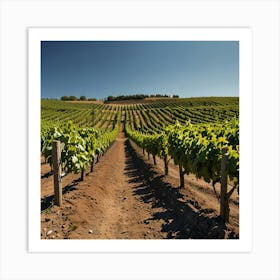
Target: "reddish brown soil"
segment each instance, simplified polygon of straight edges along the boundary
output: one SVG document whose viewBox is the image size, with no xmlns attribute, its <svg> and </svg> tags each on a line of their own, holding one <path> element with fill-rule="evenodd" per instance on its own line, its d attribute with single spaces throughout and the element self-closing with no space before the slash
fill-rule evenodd
<svg viewBox="0 0 280 280">
<path fill-rule="evenodd" d="M 143 156 L 141 149 L 127 139 L 122 132 L 118 138 L 107 152 L 94 167 L 94 172 L 88 173 L 83 182 L 79 181 L 80 174 L 69 174 L 63 178 L 63 207 L 53 206 L 53 176 L 49 174 L 50 170 L 49 165 L 42 162 L 41 167 L 41 238 L 66 239 L 134 239 L 196 238 L 200 239 L 211 238 L 239 238 L 239 199 L 235 192 L 230 202 L 230 223 L 225 226 L 221 224 L 218 216 L 219 210 L 219 204 L 211 185 L 190 175 L 186 175 L 184 189 L 178 189 L 179 183 L 178 168 L 171 163 L 169 165 L 169 175 L 164 176 L 163 161 L 157 158 L 157 166 L 153 165 L 152 159 L 148 160 L 147 155 Z"/>
</svg>

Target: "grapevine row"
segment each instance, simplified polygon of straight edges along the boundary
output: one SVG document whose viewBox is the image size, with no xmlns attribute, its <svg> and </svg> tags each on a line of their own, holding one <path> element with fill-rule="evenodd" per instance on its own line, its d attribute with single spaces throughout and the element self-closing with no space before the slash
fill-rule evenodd
<svg viewBox="0 0 280 280">
<path fill-rule="evenodd" d="M 65 172 L 81 173 L 81 180 L 84 180 L 84 171 L 91 165 L 91 172 L 93 169 L 93 165 L 96 159 L 98 160 L 101 155 L 106 151 L 117 137 L 119 133 L 120 126 L 119 122 L 113 130 L 109 130 L 102 132 L 93 128 L 79 128 L 74 125 L 72 121 L 60 126 L 50 126 L 42 127 L 41 134 L 41 154 L 45 157 L 46 161 L 52 165 L 52 145 L 53 141 L 58 140 L 64 145 L 61 154 L 61 160 L 62 168 Z"/>
<path fill-rule="evenodd" d="M 139 146 L 149 154 L 152 154 L 155 165 L 157 156 L 164 160 L 165 174 L 168 175 L 168 155 L 174 161 L 175 165 L 179 165 L 180 187 L 184 188 L 184 174 L 191 173 L 209 183 L 212 182 L 215 191 L 215 184 L 220 182 L 223 175 L 221 171 L 222 153 L 222 148 L 227 147 L 227 175 L 233 183 L 233 187 L 226 195 L 226 208 L 229 209 L 228 204 L 229 198 L 235 189 L 239 192 L 239 119 L 234 119 L 223 124 L 208 124 L 194 125 L 188 122 L 183 126 L 178 122 L 165 128 L 161 133 L 149 134 L 142 133 L 138 131 L 132 130 L 128 123 L 125 126 L 126 135 L 130 138 Z"/>
<path fill-rule="evenodd" d="M 221 177 L 220 171 L 221 161 L 221 151 L 224 146 L 228 146 L 229 164 L 229 179 L 234 182 L 235 186 L 239 187 L 239 124 L 238 120 L 234 119 L 224 125 L 218 124 L 193 125 L 189 122 L 182 126 L 178 122 L 174 125 L 168 126 L 162 133 L 156 134 L 145 134 L 138 131 L 133 131 L 127 123 L 125 129 L 126 134 L 142 148 L 152 155 L 162 158 L 168 155 L 173 159 L 175 164 L 183 167 L 187 174 L 191 173 L 195 174 L 198 178 L 202 178 L 207 182 L 219 182 Z"/>
</svg>

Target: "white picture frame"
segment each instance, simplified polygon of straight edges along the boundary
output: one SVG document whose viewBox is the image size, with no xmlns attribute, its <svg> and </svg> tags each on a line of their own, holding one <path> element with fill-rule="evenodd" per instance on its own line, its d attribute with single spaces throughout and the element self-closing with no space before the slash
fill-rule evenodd
<svg viewBox="0 0 280 280">
<path fill-rule="evenodd" d="M 223 279 L 280 279 L 279 264 L 279 166 L 279 24 L 279 1 L 268 0 L 254 1 L 154 1 L 150 2 L 102 1 L 13 1 L 1 0 L 0 5 L 1 78 L 0 89 L 1 151 L 0 228 L 0 279 Z M 28 122 L 27 113 L 32 114 L 28 105 L 28 28 L 57 27 L 110 27 L 115 26 L 131 28 L 141 27 L 234 28 L 249 28 L 252 32 L 252 116 L 253 120 L 252 131 L 252 179 L 253 183 L 252 198 L 252 245 L 247 252 L 228 253 L 224 252 L 214 253 L 191 252 L 185 253 L 91 253 L 87 252 L 65 253 L 30 253 L 28 246 L 28 211 L 29 199 L 27 195 L 29 183 L 28 174 Z M 264 193 L 263 189 L 268 189 L 269 197 Z M 16 167 L 18 160 L 21 167 Z"/>
</svg>

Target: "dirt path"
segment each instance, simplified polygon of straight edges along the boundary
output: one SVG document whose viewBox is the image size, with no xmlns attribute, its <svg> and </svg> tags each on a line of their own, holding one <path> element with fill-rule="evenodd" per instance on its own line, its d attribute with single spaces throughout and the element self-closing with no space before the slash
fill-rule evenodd
<svg viewBox="0 0 280 280">
<path fill-rule="evenodd" d="M 232 207 L 232 224 L 227 229 L 221 226 L 217 217 L 217 201 L 210 191 L 195 179 L 190 177 L 185 189 L 180 191 L 177 187 L 179 184 L 176 168 L 171 165 L 170 176 L 164 176 L 162 171 L 163 167 L 159 159 L 157 166 L 153 166 L 142 154 L 140 149 L 128 140 L 121 131 L 118 138 L 96 166 L 93 173 L 88 173 L 83 182 L 79 182 L 79 175 L 68 174 L 63 180 L 63 207 L 52 206 L 53 194 L 53 176 L 48 176 L 49 168 L 47 164 L 42 164 L 41 173 L 42 177 L 41 182 L 41 238 L 50 238 L 59 239 L 63 238 L 80 239 L 139 239 L 186 238 L 238 238 L 238 202 L 234 201 Z"/>
</svg>

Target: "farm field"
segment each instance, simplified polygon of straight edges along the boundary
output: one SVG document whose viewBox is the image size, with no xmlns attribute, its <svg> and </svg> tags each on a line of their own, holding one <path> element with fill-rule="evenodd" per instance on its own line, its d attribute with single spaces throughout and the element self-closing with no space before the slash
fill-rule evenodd
<svg viewBox="0 0 280 280">
<path fill-rule="evenodd" d="M 133 101 L 108 103 L 78 102 L 67 102 L 41 99 L 41 239 L 185 239 L 192 238 L 196 239 L 239 238 L 239 97 L 206 97 L 202 98 L 148 99 L 141 103 Z M 50 164 L 52 160 L 52 140 L 59 140 L 65 145 L 62 151 L 62 168 L 66 176 L 62 178 L 63 196 L 63 203 L 60 207 L 54 204 L 54 179 Z M 227 166 L 229 218 L 225 221 L 220 217 L 221 182 L 223 175 L 221 169 L 222 149 L 227 146 Z"/>
</svg>

